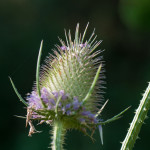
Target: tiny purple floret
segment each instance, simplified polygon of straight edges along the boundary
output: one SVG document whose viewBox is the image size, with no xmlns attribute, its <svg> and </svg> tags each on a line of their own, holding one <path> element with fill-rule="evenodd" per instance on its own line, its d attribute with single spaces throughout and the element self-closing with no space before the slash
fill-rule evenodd
<svg viewBox="0 0 150 150">
<path fill-rule="evenodd" d="M 35 109 L 41 109 L 42 107 L 42 105 L 39 97 L 35 91 L 33 91 L 27 98 L 28 102 L 30 107 L 35 107 Z"/>
<path fill-rule="evenodd" d="M 66 94 L 65 95 L 64 90 L 60 90 L 59 94 L 61 95 L 61 99 L 64 100 L 66 100 L 68 98 L 68 94 Z"/>
<path fill-rule="evenodd" d="M 74 110 L 78 110 L 80 106 L 80 103 L 78 101 L 74 101 L 73 104 L 73 108 Z"/>
<path fill-rule="evenodd" d="M 67 115 L 71 115 L 71 110 L 69 110 L 65 113 L 67 113 Z"/>
<path fill-rule="evenodd" d="M 65 107 L 67 108 L 65 109 L 69 109 L 71 106 L 70 102 L 68 105 L 67 103 Z"/>
<path fill-rule="evenodd" d="M 84 111 L 80 113 L 82 114 L 80 115 L 87 116 L 88 116 L 92 113 L 89 111 Z"/>
<path fill-rule="evenodd" d="M 54 99 L 51 98 L 50 101 L 51 104 L 54 105 L 56 104 Z"/>
<path fill-rule="evenodd" d="M 78 101 L 78 97 L 76 96 L 74 96 L 73 99 L 74 101 Z"/>
<path fill-rule="evenodd" d="M 52 93 L 57 100 L 58 96 L 58 92 L 54 91 L 56 92 L 52 92 Z"/>
<path fill-rule="evenodd" d="M 62 46 L 60 47 L 62 50 L 66 50 L 68 48 L 66 46 Z"/>
<path fill-rule="evenodd" d="M 78 120 L 82 123 L 85 123 L 85 119 L 81 118 Z"/>
</svg>

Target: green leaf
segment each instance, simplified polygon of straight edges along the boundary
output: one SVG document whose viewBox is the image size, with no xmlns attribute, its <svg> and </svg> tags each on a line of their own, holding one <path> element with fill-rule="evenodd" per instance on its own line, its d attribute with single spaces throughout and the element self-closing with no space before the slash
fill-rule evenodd
<svg viewBox="0 0 150 150">
<path fill-rule="evenodd" d="M 42 104 L 44 108 L 46 107 L 42 99 L 41 100 L 41 95 L 40 86 L 39 79 L 40 65 L 41 58 L 43 45 L 43 41 L 42 39 L 40 46 L 38 57 L 37 63 L 36 74 L 36 82 L 37 92 L 40 98 Z"/>
<path fill-rule="evenodd" d="M 15 92 L 18 97 L 22 103 L 23 103 L 27 106 L 28 106 L 27 102 L 24 100 L 17 90 L 11 78 L 12 77 L 9 77 L 10 81 Z"/>
<path fill-rule="evenodd" d="M 95 76 L 92 84 L 89 90 L 89 91 L 85 97 L 82 102 L 83 102 L 83 103 L 89 99 L 93 91 L 97 81 L 99 77 L 100 72 L 102 67 L 102 64 L 100 64 L 100 65 Z"/>
<path fill-rule="evenodd" d="M 97 123 L 99 124 L 97 125 L 101 124 L 99 125 L 104 125 L 119 119 L 120 117 L 121 119 L 121 115 L 127 111 L 130 107 L 130 106 L 118 114 L 111 118 L 105 121 Z"/>
</svg>

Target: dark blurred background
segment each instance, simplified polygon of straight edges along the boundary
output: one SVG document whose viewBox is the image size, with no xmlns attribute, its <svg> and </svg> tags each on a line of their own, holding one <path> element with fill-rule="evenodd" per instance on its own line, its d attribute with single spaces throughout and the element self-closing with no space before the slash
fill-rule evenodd
<svg viewBox="0 0 150 150">
<path fill-rule="evenodd" d="M 98 130 L 96 130 L 94 137 L 97 140 L 93 143 L 89 137 L 84 136 L 80 133 L 76 131 L 70 131 L 67 133 L 65 149 L 74 150 L 80 149 L 87 150 L 111 150 L 109 149 L 118 150 L 121 146 L 121 141 L 123 141 L 130 123 L 134 115 L 134 112 L 138 105 L 143 93 L 147 86 L 150 79 L 150 0 L 63 0 L 0 0 L 0 60 L 1 80 L 0 84 L 1 90 L 1 106 L 0 110 L 1 118 L 0 126 L 1 142 L 0 149 L 13 150 L 47 150 L 50 142 L 49 127 L 45 125 L 39 126 L 41 125 L 36 126 L 37 130 L 42 130 L 42 134 L 34 134 L 32 138 L 28 137 L 28 132 L 29 128 L 25 128 L 25 121 L 26 120 L 14 117 L 14 115 L 26 115 L 26 110 L 23 105 L 18 99 L 9 81 L 8 76 L 11 76 L 17 88 L 24 98 L 27 93 L 31 91 L 35 77 L 36 62 L 41 39 L 42 41 L 43 38 L 44 42 L 42 62 L 54 46 L 54 44 L 58 43 L 58 36 L 65 40 L 64 29 L 71 29 L 73 35 L 74 34 L 76 25 L 79 21 L 80 25 L 80 30 L 82 33 L 88 21 L 90 24 L 86 38 L 88 38 L 95 27 L 99 40 L 103 39 L 103 41 L 99 48 L 106 50 L 103 54 L 106 62 L 106 79 L 107 83 L 104 98 L 110 100 L 103 112 L 103 118 L 106 119 L 111 117 L 129 106 L 133 106 L 123 115 L 123 118 L 117 121 L 103 127 L 104 131 L 104 146 L 101 145 Z M 139 150 L 149 150 L 150 128 L 150 119 L 148 119 L 142 129 L 134 149 Z"/>
</svg>

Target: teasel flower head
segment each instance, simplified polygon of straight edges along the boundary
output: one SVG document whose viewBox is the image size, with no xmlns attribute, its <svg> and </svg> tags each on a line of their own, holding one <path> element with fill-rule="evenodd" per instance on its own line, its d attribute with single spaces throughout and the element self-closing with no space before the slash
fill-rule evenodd
<svg viewBox="0 0 150 150">
<path fill-rule="evenodd" d="M 85 40 L 85 35 L 87 30 L 88 24 L 86 27 L 83 35 L 79 34 L 79 24 L 77 25 L 75 33 L 75 37 L 72 41 L 70 30 L 67 35 L 65 30 L 65 36 L 66 40 L 65 42 L 60 38 L 60 44 L 56 45 L 56 49 L 54 49 L 54 54 L 50 54 L 46 59 L 44 65 L 40 66 L 40 61 L 42 52 L 43 40 L 41 43 L 37 64 L 36 78 L 36 82 L 33 88 L 33 91 L 27 95 L 26 102 L 20 95 L 11 79 L 10 79 L 15 91 L 20 99 L 27 107 L 26 125 L 30 125 L 29 135 L 37 132 L 32 124 L 33 120 L 38 120 L 42 123 L 45 122 L 53 126 L 52 137 L 52 149 L 54 150 L 63 149 L 63 143 L 65 132 L 69 129 L 75 129 L 79 130 L 92 138 L 92 136 L 96 128 L 99 127 L 100 134 L 102 140 L 102 121 L 99 117 L 102 110 L 107 102 L 102 106 L 103 102 L 102 88 L 104 83 L 103 78 L 104 78 L 103 71 L 104 73 L 103 65 L 102 50 L 96 50 L 102 41 L 96 41 L 95 29 L 88 40 Z M 90 135 L 86 130 L 90 130 L 92 134 Z"/>
<path fill-rule="evenodd" d="M 74 124 L 71 123 L 72 119 L 78 124 L 77 128 L 81 128 L 83 124 L 87 125 L 91 124 L 93 125 L 98 122 L 97 118 L 95 116 L 98 110 L 98 107 L 102 101 L 101 88 L 104 81 L 100 80 L 104 77 L 103 72 L 103 67 L 102 56 L 99 56 L 102 51 L 100 50 L 94 51 L 99 45 L 102 41 L 95 41 L 94 32 L 92 34 L 89 40 L 85 41 L 84 39 L 87 27 L 84 32 L 83 36 L 79 35 L 79 23 L 76 28 L 75 38 L 72 42 L 70 30 L 67 36 L 66 33 L 66 43 L 59 38 L 61 45 L 56 45 L 56 49 L 54 49 L 54 54 L 49 56 L 45 61 L 46 63 L 40 67 L 40 73 L 38 81 L 33 88 L 33 90 L 27 97 L 28 109 L 32 109 L 33 113 L 32 118 L 43 118 L 47 121 L 51 120 L 52 123 L 56 118 L 63 121 L 67 128 L 74 128 Z M 42 48 L 43 41 L 41 44 L 41 50 Z"/>
</svg>

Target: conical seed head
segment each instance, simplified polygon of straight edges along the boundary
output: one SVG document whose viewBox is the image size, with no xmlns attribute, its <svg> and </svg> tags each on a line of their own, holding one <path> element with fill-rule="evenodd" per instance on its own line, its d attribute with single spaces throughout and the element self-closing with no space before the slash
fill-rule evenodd
<svg viewBox="0 0 150 150">
<path fill-rule="evenodd" d="M 66 35 L 66 40 L 67 44 L 65 44 L 65 42 L 60 39 L 62 46 L 60 46 L 56 45 L 57 50 L 54 50 L 54 55 L 50 55 L 46 60 L 46 65 L 42 66 L 41 72 L 40 75 L 40 88 L 44 87 L 50 92 L 64 90 L 69 96 L 69 101 L 72 102 L 74 97 L 78 97 L 79 103 L 80 101 L 81 103 L 88 93 L 93 81 L 99 65 L 102 63 L 102 56 L 98 57 L 98 55 L 103 51 L 99 50 L 95 52 L 94 51 L 101 42 L 101 41 L 96 42 L 94 43 L 95 38 L 94 35 L 94 31 L 89 40 L 84 42 L 84 34 L 83 37 L 82 38 L 78 35 L 79 31 L 79 25 L 77 25 L 75 36 L 75 40 L 73 41 L 71 40 L 71 36 L 70 31 L 67 37 Z M 100 100 L 101 95 L 98 94 L 101 92 L 100 85 L 104 83 L 100 80 L 103 76 L 102 71 L 104 70 L 101 70 L 99 78 L 90 97 L 87 101 L 85 105 L 87 110 L 91 111 L 92 112 L 96 112 L 97 110 L 97 105 Z"/>
</svg>

